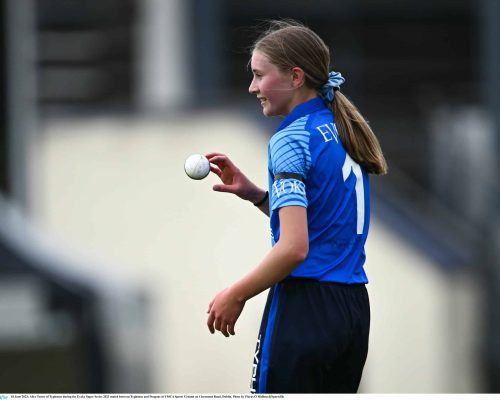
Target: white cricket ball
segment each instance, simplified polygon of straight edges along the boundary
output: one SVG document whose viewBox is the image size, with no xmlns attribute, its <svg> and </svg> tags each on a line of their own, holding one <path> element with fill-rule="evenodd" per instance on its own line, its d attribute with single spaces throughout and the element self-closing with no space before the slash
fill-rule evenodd
<svg viewBox="0 0 500 400">
<path fill-rule="evenodd" d="M 184 168 L 187 175 L 191 178 L 196 180 L 200 180 L 204 178 L 209 174 L 210 170 L 210 164 L 208 160 L 204 155 L 198 154 L 193 154 L 188 157 L 185 162 Z"/>
</svg>

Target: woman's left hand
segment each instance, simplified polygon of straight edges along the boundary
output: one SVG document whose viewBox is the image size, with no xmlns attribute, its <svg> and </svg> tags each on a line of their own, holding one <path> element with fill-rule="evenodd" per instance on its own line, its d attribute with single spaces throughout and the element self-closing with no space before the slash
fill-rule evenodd
<svg viewBox="0 0 500 400">
<path fill-rule="evenodd" d="M 209 307 L 207 312 L 209 315 L 207 323 L 209 331 L 213 334 L 217 330 L 221 332 L 224 336 L 229 337 L 229 335 L 235 335 L 234 327 L 245 305 L 245 301 L 238 300 L 231 290 L 231 288 L 226 288 L 217 294 L 214 299 L 210 302 Z"/>
</svg>

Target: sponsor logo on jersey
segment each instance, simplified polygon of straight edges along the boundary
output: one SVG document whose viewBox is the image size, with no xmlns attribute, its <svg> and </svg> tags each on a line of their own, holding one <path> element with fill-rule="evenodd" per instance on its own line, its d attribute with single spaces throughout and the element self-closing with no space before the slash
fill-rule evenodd
<svg viewBox="0 0 500 400">
<path fill-rule="evenodd" d="M 321 133 L 323 137 L 325 142 L 328 142 L 334 140 L 338 143 L 339 143 L 339 134 L 336 125 L 333 123 L 326 123 L 315 128 Z"/>
<path fill-rule="evenodd" d="M 299 180 L 293 179 L 281 179 L 273 183 L 272 190 L 273 191 L 272 195 L 277 198 L 279 198 L 284 195 L 289 194 L 299 194 L 305 196 L 306 192 L 305 184 Z"/>
</svg>

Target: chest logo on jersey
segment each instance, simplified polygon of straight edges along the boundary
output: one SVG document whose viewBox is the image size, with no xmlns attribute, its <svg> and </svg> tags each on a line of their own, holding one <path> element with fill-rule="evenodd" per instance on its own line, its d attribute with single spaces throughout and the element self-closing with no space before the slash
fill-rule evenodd
<svg viewBox="0 0 500 400">
<path fill-rule="evenodd" d="M 305 195 L 306 193 L 305 184 L 301 181 L 294 179 L 282 179 L 275 181 L 272 187 L 272 193 L 273 197 L 279 198 L 284 195 L 293 193 L 296 194 Z"/>
<path fill-rule="evenodd" d="M 325 142 L 328 142 L 334 140 L 338 143 L 339 143 L 339 141 L 338 136 L 339 136 L 337 128 L 335 124 L 333 123 L 329 123 L 327 124 L 321 125 L 315 128 L 321 133 L 323 137 Z"/>
</svg>

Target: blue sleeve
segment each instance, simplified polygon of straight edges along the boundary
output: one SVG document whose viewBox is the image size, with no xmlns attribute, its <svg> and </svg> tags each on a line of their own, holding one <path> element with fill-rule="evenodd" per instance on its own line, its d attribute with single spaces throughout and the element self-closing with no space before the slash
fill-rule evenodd
<svg viewBox="0 0 500 400">
<path fill-rule="evenodd" d="M 307 208 L 308 204 L 306 194 L 306 189 L 305 180 L 311 165 L 311 155 L 309 149 L 309 132 L 302 130 L 284 130 L 275 134 L 271 140 L 270 145 L 270 167 L 272 175 L 274 179 L 271 192 L 271 210 L 275 210 L 287 206 L 295 205 L 302 206 Z"/>
</svg>

